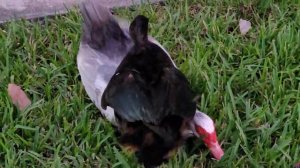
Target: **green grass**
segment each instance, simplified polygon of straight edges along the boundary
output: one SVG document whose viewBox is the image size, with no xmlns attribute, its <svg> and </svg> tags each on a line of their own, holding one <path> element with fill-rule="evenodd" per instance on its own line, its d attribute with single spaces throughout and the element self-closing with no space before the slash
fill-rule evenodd
<svg viewBox="0 0 300 168">
<path fill-rule="evenodd" d="M 296 0 L 282 1 L 269 0 L 265 1 L 235 0 L 215 1 L 204 0 L 199 2 L 179 0 L 166 2 L 166 6 L 154 5 L 146 5 L 116 10 L 117 14 L 131 19 L 138 14 L 144 14 L 150 18 L 152 35 L 162 43 L 171 54 L 177 64 L 189 79 L 195 92 L 201 96 L 197 107 L 214 118 L 219 136 L 226 153 L 220 162 L 212 160 L 200 139 L 191 151 L 184 147 L 163 167 L 289 167 L 300 160 L 300 2 Z M 81 83 L 76 64 L 76 58 L 81 32 L 81 17 L 76 9 L 65 16 L 57 16 L 41 22 L 17 21 L 0 26 L 0 167 L 139 167 L 134 157 L 119 149 L 113 130 L 109 123 L 101 119 L 98 111 L 88 98 Z M 12 104 L 6 92 L 7 85 L 12 82 L 21 85 L 32 100 L 33 104 L 23 112 L 17 110 Z M 253 28 L 244 36 L 240 35 L 238 28 L 239 18 L 250 20 Z"/>
</svg>

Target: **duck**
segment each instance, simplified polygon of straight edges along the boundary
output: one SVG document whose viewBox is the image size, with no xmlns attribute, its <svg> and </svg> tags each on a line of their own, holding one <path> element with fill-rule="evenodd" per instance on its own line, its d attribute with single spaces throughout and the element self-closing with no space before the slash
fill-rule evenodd
<svg viewBox="0 0 300 168">
<path fill-rule="evenodd" d="M 84 2 L 80 6 L 80 10 L 83 17 L 82 34 L 77 59 L 77 65 L 83 86 L 87 94 L 91 100 L 100 111 L 103 117 L 107 119 L 116 129 L 118 133 L 118 140 L 122 147 L 130 151 L 134 152 L 139 162 L 147 168 L 158 166 L 167 161 L 175 152 L 179 147 L 183 145 L 186 139 L 192 137 L 200 137 L 208 148 L 215 159 L 220 160 L 224 154 L 223 150 L 218 141 L 214 122 L 208 115 L 201 111 L 197 110 L 195 96 L 186 77 L 177 67 L 170 55 L 162 45 L 155 39 L 148 34 L 149 19 L 142 15 L 136 16 L 130 24 L 125 20 L 114 16 L 109 9 L 103 6 L 95 0 L 89 0 Z"/>
</svg>

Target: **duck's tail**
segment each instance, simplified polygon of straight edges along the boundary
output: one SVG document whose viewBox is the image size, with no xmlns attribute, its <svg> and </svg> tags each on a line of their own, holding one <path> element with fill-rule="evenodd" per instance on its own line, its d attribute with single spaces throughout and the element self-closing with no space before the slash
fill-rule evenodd
<svg viewBox="0 0 300 168">
<path fill-rule="evenodd" d="M 93 48 L 97 49 L 105 47 L 111 43 L 111 44 L 115 44 L 116 41 L 119 45 L 121 43 L 125 43 L 128 38 L 128 37 L 125 33 L 121 28 L 111 13 L 109 9 L 103 6 L 102 7 L 98 0 L 87 0 L 80 5 L 80 10 L 83 16 L 84 21 L 83 26 L 82 44 L 83 43 L 85 43 L 89 45 Z"/>
</svg>

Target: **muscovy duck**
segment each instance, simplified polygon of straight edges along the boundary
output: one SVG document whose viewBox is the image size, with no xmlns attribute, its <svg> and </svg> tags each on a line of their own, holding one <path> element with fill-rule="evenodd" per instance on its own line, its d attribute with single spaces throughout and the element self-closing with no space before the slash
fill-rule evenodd
<svg viewBox="0 0 300 168">
<path fill-rule="evenodd" d="M 200 136 L 208 147 L 216 159 L 221 159 L 223 152 L 218 142 L 213 121 L 210 117 L 196 109 L 196 105 L 189 83 L 183 73 L 178 69 L 167 51 L 153 38 L 148 35 L 148 19 L 144 16 L 140 15 L 136 17 L 130 25 L 125 21 L 114 17 L 108 9 L 102 6 L 95 0 L 91 0 L 81 4 L 80 8 L 84 19 L 83 28 L 83 32 L 77 59 L 77 64 L 83 85 L 88 95 L 104 117 L 117 127 L 120 134 L 119 141 L 122 146 L 129 148 L 134 151 L 139 161 L 147 167 L 157 166 L 168 159 L 176 148 L 183 144 L 184 140 L 191 136 Z"/>
</svg>

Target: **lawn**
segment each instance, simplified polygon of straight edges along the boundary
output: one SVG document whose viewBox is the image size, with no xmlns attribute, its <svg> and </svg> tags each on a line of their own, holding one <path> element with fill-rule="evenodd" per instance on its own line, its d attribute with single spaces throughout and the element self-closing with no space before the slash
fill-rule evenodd
<svg viewBox="0 0 300 168">
<path fill-rule="evenodd" d="M 185 146 L 167 163 L 161 167 L 291 167 L 300 160 L 300 1 L 296 0 L 279 1 L 271 0 L 246 0 L 202 1 L 182 0 L 174 1 L 170 0 L 164 4 L 146 5 L 114 10 L 117 15 L 131 19 L 140 13 L 150 18 L 151 35 L 161 42 L 170 53 L 178 66 L 191 82 L 193 89 L 201 98 L 198 103 L 198 108 L 213 117 L 225 154 L 221 161 L 213 160 L 201 140 L 195 140 L 193 146 Z M 82 19 L 78 10 L 73 10 L 68 14 L 37 21 L 14 21 L 0 26 L 0 167 L 140 167 L 134 157 L 119 148 L 114 134 L 114 130 L 108 122 L 100 118 L 99 112 L 89 99 L 82 86 L 76 64 L 76 57 L 80 40 Z M 11 102 L 6 91 L 8 83 L 20 84 L 34 103 L 24 111 L 19 111 Z M 239 19 L 249 20 L 253 25 L 247 35 L 241 35 L 238 28 Z"/>
</svg>

